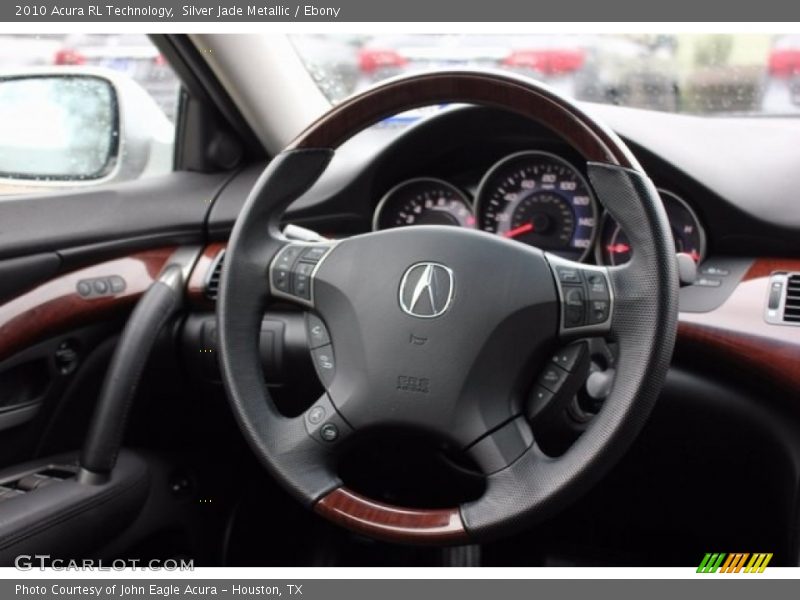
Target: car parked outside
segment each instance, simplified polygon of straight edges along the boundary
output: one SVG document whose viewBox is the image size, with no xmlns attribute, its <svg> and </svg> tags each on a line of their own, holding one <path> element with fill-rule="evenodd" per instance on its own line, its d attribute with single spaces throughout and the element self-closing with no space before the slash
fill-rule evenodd
<svg viewBox="0 0 800 600">
<path fill-rule="evenodd" d="M 769 55 L 767 69 L 763 85 L 762 110 L 773 113 L 795 113 L 800 112 L 800 35 L 794 34 L 779 37 L 774 41 Z"/>
<path fill-rule="evenodd" d="M 653 108 L 672 111 L 677 110 L 679 92 L 677 66 L 672 53 L 673 45 L 661 40 L 656 48 L 635 39 L 623 36 L 557 35 L 379 35 L 363 40 L 354 54 L 352 66 L 342 59 L 321 80 L 338 82 L 342 88 L 334 94 L 326 90 L 328 97 L 335 101 L 344 97 L 348 81 L 354 81 L 352 91 L 357 91 L 392 76 L 444 69 L 498 69 L 512 71 L 545 83 L 559 92 L 580 100 Z M 332 36 L 296 36 L 295 44 L 312 74 L 316 72 L 319 38 Z M 346 59 L 347 54 L 335 53 L 333 55 Z M 351 79 L 354 68 L 357 76 Z"/>
</svg>

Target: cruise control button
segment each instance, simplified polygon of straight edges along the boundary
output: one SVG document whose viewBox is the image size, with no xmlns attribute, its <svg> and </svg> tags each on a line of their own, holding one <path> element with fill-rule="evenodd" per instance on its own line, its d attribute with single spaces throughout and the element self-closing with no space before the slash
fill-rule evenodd
<svg viewBox="0 0 800 600">
<path fill-rule="evenodd" d="M 321 381 L 327 387 L 332 381 L 335 371 L 335 365 L 332 347 L 330 344 L 322 347 L 312 350 L 312 358 Z"/>
<path fill-rule="evenodd" d="M 555 365 L 549 365 L 542 371 L 538 382 L 541 386 L 554 393 L 558 393 L 558 392 L 568 376 L 568 372 Z"/>
<path fill-rule="evenodd" d="M 327 329 L 321 319 L 315 315 L 309 313 L 307 323 L 309 346 L 312 350 L 313 349 L 330 344 L 330 338 Z"/>
<path fill-rule="evenodd" d="M 552 358 L 551 361 L 567 371 L 572 372 L 576 365 L 582 357 L 586 349 L 586 344 L 582 342 L 569 345 L 559 350 Z"/>
</svg>

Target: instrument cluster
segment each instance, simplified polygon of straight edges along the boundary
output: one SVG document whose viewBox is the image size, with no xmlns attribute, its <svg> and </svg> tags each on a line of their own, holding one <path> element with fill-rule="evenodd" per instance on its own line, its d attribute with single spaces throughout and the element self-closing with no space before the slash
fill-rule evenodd
<svg viewBox="0 0 800 600">
<path fill-rule="evenodd" d="M 414 225 L 447 225 L 475 228 L 533 246 L 571 260 L 584 261 L 593 253 L 598 264 L 619 265 L 630 260 L 631 250 L 626 234 L 608 213 L 600 219 L 600 208 L 591 188 L 582 172 L 574 165 L 558 155 L 536 150 L 512 153 L 500 159 L 486 171 L 473 194 L 439 178 L 421 177 L 403 181 L 388 191 L 379 202 L 374 213 L 373 226 L 375 230 Z M 676 244 L 676 251 L 691 254 L 699 264 L 705 254 L 705 233 L 695 213 L 687 202 L 671 192 L 659 190 L 671 225 Z"/>
</svg>

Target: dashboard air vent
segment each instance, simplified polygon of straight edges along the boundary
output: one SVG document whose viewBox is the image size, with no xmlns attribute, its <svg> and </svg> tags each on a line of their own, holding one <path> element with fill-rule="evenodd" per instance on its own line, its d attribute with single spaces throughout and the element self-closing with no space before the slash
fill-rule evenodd
<svg viewBox="0 0 800 600">
<path fill-rule="evenodd" d="M 785 299 L 783 317 L 784 322 L 791 323 L 800 324 L 800 274 L 793 274 L 788 277 L 787 282 Z"/>
<path fill-rule="evenodd" d="M 769 280 L 769 289 L 766 308 L 764 315 L 765 320 L 769 323 L 777 325 L 785 325 L 800 326 L 800 273 L 773 272 Z"/>
<path fill-rule="evenodd" d="M 224 250 L 219 252 L 212 262 L 206 282 L 205 287 L 205 294 L 208 299 L 215 302 L 217 299 L 225 251 Z"/>
</svg>

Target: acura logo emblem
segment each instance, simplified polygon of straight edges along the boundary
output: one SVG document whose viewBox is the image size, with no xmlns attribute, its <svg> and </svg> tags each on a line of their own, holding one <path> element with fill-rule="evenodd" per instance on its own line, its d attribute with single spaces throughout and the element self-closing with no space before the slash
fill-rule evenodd
<svg viewBox="0 0 800 600">
<path fill-rule="evenodd" d="M 401 281 L 399 293 L 399 300 L 402 310 L 410 315 L 421 318 L 431 318 L 439 316 L 447 310 L 453 298 L 454 292 L 454 285 L 453 270 L 439 263 L 427 262 L 413 264 L 407 269 Z"/>
</svg>

